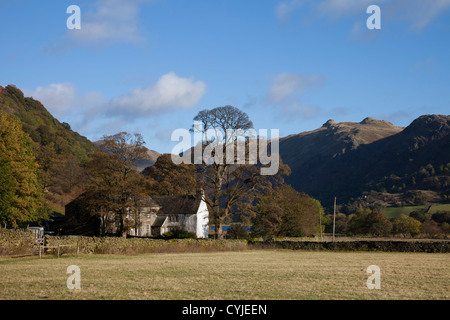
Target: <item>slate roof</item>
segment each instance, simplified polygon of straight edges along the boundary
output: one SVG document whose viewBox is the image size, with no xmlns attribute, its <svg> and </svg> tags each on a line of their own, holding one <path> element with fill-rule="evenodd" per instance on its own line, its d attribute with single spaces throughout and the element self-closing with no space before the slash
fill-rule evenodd
<svg viewBox="0 0 450 320">
<path fill-rule="evenodd" d="M 142 207 L 148 207 L 159 208 L 160 206 L 159 204 L 150 197 L 139 197 L 137 200 L 138 204 Z"/>
<path fill-rule="evenodd" d="M 169 218 L 166 216 L 159 216 L 161 215 L 157 216 L 155 220 L 152 225 L 152 227 L 157 227 L 161 228 L 164 225 L 165 221 Z"/>
<path fill-rule="evenodd" d="M 191 215 L 196 214 L 200 205 L 201 199 L 197 199 L 196 197 L 192 196 L 164 196 L 160 197 L 153 197 L 153 200 L 161 206 L 161 208 L 158 214 L 175 215 L 183 214 L 187 214 Z"/>
</svg>

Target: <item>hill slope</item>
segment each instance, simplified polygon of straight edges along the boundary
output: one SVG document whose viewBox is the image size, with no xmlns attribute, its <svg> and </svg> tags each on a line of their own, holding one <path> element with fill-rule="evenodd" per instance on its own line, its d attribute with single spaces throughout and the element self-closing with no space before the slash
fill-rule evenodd
<svg viewBox="0 0 450 320">
<path fill-rule="evenodd" d="M 66 123 L 61 123 L 49 113 L 45 107 L 38 101 L 24 96 L 21 90 L 9 84 L 4 88 L 0 86 L 0 110 L 17 117 L 21 124 L 23 129 L 30 137 L 34 143 L 33 147 L 39 167 L 40 181 L 45 191 L 45 198 L 51 209 L 62 215 L 64 211 L 64 204 L 70 201 L 80 193 L 82 189 L 81 185 L 84 180 L 85 170 L 83 166 L 90 158 L 93 153 L 97 148 L 93 143 L 86 138 L 71 130 L 70 125 Z"/>
<path fill-rule="evenodd" d="M 69 125 L 65 123 L 61 123 L 49 113 L 45 107 L 38 101 L 31 98 L 25 97 L 22 91 L 11 85 L 9 85 L 4 88 L 0 86 L 0 109 L 10 114 L 16 115 L 19 119 L 25 132 L 28 133 L 33 141 L 41 146 L 48 146 L 52 148 L 56 154 L 69 153 L 74 155 L 82 162 L 86 161 L 97 147 L 86 138 L 71 130 Z"/>
</svg>

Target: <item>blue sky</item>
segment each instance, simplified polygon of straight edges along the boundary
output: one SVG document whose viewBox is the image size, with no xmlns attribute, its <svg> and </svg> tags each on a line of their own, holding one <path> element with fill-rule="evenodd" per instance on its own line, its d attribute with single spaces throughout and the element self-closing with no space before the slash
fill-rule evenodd
<svg viewBox="0 0 450 320">
<path fill-rule="evenodd" d="M 450 0 L 425 1 L 421 0 L 272 0 L 76 0 L 8 1 L 0 0 L 0 85 L 14 84 L 27 95 L 42 101 L 49 111 L 61 121 L 70 123 L 74 130 L 94 141 L 105 135 L 123 131 L 142 133 L 149 149 L 169 153 L 177 143 L 169 140 L 174 129 L 191 127 L 193 117 L 201 110 L 227 105 L 232 105 L 248 113 L 256 129 L 279 129 L 282 136 L 316 129 L 328 120 L 359 122 L 368 116 L 389 121 L 398 126 L 405 126 L 422 114 L 450 114 Z M 366 8 L 374 3 L 381 8 L 381 30 L 368 30 Z M 77 4 L 81 10 L 81 30 L 68 30 L 66 8 Z"/>
</svg>

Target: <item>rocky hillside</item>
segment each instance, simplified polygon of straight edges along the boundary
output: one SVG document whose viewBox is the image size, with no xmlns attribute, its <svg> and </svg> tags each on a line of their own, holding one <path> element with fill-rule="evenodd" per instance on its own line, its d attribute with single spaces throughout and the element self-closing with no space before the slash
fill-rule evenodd
<svg viewBox="0 0 450 320">
<path fill-rule="evenodd" d="M 298 190 L 306 192 L 320 200 L 326 205 L 330 205 L 335 195 L 343 202 L 372 190 L 383 192 L 405 192 L 422 188 L 435 191 L 444 196 L 448 191 L 449 186 L 446 182 L 450 174 L 445 169 L 450 161 L 450 116 L 436 115 L 426 115 L 418 118 L 405 128 L 397 127 L 385 121 L 368 118 L 359 123 L 347 122 L 338 123 L 330 120 L 319 129 L 290 136 L 280 139 L 280 153 L 282 160 L 291 167 L 292 175 L 285 180 Z M 420 175 L 426 167 L 434 169 L 433 183 L 427 185 Z"/>
</svg>

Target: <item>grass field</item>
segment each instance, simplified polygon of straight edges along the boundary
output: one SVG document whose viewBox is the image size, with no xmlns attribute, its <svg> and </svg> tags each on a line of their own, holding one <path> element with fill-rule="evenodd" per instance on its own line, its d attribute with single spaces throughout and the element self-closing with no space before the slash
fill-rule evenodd
<svg viewBox="0 0 450 320">
<path fill-rule="evenodd" d="M 428 212 L 432 214 L 439 212 L 446 211 L 450 211 L 450 204 L 438 204 L 440 205 L 435 205 L 431 206 L 430 210 Z"/>
<path fill-rule="evenodd" d="M 192 253 L 129 255 L 85 255 L 77 257 L 13 258 L 0 257 L 0 299 L 50 299 L 54 300 L 73 299 L 131 299 L 184 300 L 189 299 L 210 300 L 249 299 L 267 300 L 290 299 L 298 300 L 319 299 L 450 299 L 450 258 L 449 254 L 359 252 L 353 253 L 292 251 L 284 250 L 250 250 L 239 252 Z M 367 277 L 366 268 L 371 265 L 378 265 L 381 270 L 381 290 L 369 290 L 366 285 Z M 76 291 L 67 289 L 67 268 L 72 264 L 81 268 L 81 289 Z"/>
<path fill-rule="evenodd" d="M 389 218 L 394 218 L 401 214 L 409 215 L 411 212 L 425 208 L 425 206 L 406 206 L 404 207 L 390 207 L 382 208 L 381 210 L 386 218 L 391 219 Z"/>
<path fill-rule="evenodd" d="M 416 206 L 394 207 L 386 207 L 381 209 L 381 210 L 386 218 L 391 219 L 389 218 L 394 218 L 401 214 L 409 215 L 411 212 L 419 210 L 430 207 L 428 206 L 422 205 L 420 206 Z M 439 212 L 446 211 L 450 211 L 450 204 L 433 204 L 428 211 L 428 213 L 433 214 Z"/>
</svg>

